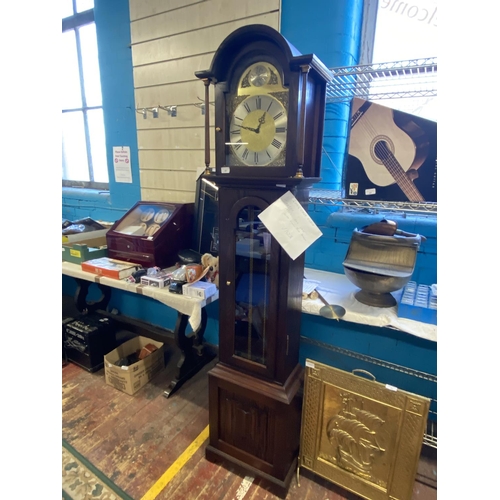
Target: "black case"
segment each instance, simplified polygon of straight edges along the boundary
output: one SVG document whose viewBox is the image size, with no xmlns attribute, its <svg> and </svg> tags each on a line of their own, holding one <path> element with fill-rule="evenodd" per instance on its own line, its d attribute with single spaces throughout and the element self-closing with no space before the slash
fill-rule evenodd
<svg viewBox="0 0 500 500">
<path fill-rule="evenodd" d="M 104 355 L 107 354 L 116 347 L 116 324 L 109 318 L 95 315 L 83 315 L 78 318 L 63 325 L 63 336 L 64 348 L 67 360 L 72 362 L 91 372 L 95 372 L 104 366 Z"/>
</svg>

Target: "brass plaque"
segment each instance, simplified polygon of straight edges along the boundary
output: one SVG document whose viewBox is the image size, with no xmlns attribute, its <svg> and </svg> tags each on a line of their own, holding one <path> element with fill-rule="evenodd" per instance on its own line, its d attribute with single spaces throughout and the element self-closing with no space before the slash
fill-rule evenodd
<svg viewBox="0 0 500 500">
<path fill-rule="evenodd" d="M 341 370 L 307 359 L 305 376 L 299 465 L 368 500 L 407 500 L 411 499 L 431 399 L 417 395 Z"/>
</svg>

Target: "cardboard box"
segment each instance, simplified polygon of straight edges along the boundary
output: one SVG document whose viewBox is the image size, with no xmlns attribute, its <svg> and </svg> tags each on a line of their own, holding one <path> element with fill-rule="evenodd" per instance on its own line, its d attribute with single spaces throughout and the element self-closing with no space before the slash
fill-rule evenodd
<svg viewBox="0 0 500 500">
<path fill-rule="evenodd" d="M 102 257 L 96 259 L 88 260 L 81 263 L 82 270 L 91 273 L 116 279 L 124 279 L 131 275 L 140 268 L 140 265 L 124 261 L 115 260 L 108 257 Z"/>
<path fill-rule="evenodd" d="M 160 288 L 164 288 L 168 287 L 171 281 L 172 276 L 172 272 L 161 272 L 156 275 L 151 276 L 145 275 L 141 277 L 141 284 L 155 287 Z"/>
<path fill-rule="evenodd" d="M 146 337 L 138 336 L 127 341 L 115 349 L 104 356 L 105 379 L 107 384 L 112 386 L 119 390 L 128 394 L 133 395 L 153 378 L 158 373 L 164 368 L 164 350 L 163 343 L 155 341 Z M 120 367 L 115 365 L 117 361 L 143 348 L 149 344 L 155 345 L 158 349 L 142 360 L 136 362 L 129 366 Z"/>
<path fill-rule="evenodd" d="M 62 248 L 62 261 L 66 261 L 78 264 L 85 261 L 108 256 L 107 255 L 107 243 L 106 236 L 95 237 L 92 232 L 90 233 L 86 233 L 88 238 L 77 242 L 67 243 L 63 243 Z"/>
<path fill-rule="evenodd" d="M 87 239 L 92 238 L 98 238 L 103 236 L 105 237 L 109 229 L 108 227 L 104 229 L 99 229 L 97 230 L 78 233 L 67 235 L 62 235 L 62 244 L 81 242 Z"/>
<path fill-rule="evenodd" d="M 184 296 L 191 297 L 202 299 L 206 299 L 214 295 L 217 289 L 215 284 L 203 281 L 199 281 L 191 284 L 184 284 L 182 288 Z"/>
</svg>

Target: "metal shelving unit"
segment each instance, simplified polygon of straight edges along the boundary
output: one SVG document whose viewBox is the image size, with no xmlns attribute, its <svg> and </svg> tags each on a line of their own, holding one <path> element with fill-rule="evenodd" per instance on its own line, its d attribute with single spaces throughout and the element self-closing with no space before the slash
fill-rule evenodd
<svg viewBox="0 0 500 500">
<path fill-rule="evenodd" d="M 437 97 L 437 58 L 434 57 L 368 65 L 362 65 L 330 69 L 335 77 L 327 84 L 326 95 L 326 102 L 348 102 L 354 97 L 360 97 L 370 100 L 424 97 Z"/>
<path fill-rule="evenodd" d="M 331 68 L 333 79 L 327 84 L 326 93 L 326 103 L 349 103 L 355 96 L 372 101 L 384 99 L 397 99 L 431 97 L 437 96 L 437 57 L 431 57 L 376 64 Z M 432 214 L 437 214 L 437 203 L 393 202 L 343 199 L 341 191 L 327 190 L 311 190 L 309 202 L 313 204 L 331 205 L 352 211 L 396 211 Z"/>
<path fill-rule="evenodd" d="M 342 199 L 340 191 L 332 190 L 316 190 L 312 189 L 309 195 L 309 202 L 318 205 L 327 205 L 346 208 L 352 211 L 368 211 L 375 213 L 386 211 L 415 212 L 413 213 L 437 214 L 437 204 L 432 202 L 397 202 L 381 201 Z"/>
</svg>

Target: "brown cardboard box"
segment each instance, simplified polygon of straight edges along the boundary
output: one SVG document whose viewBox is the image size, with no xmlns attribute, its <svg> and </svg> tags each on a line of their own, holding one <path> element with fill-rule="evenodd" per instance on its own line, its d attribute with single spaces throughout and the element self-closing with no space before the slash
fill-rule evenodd
<svg viewBox="0 0 500 500">
<path fill-rule="evenodd" d="M 109 227 L 104 229 L 97 229 L 97 230 L 78 233 L 66 235 L 62 235 L 62 244 L 75 243 L 79 243 L 85 240 L 103 237 L 106 237 Z"/>
<path fill-rule="evenodd" d="M 106 383 L 130 395 L 134 395 L 137 391 L 145 385 L 159 372 L 164 368 L 164 352 L 163 343 L 144 337 L 138 336 L 127 341 L 109 353 L 104 356 L 105 377 Z M 115 363 L 119 360 L 143 348 L 149 344 L 155 345 L 158 349 L 145 358 L 129 366 L 124 367 L 116 366 Z"/>
<path fill-rule="evenodd" d="M 86 233 L 88 237 L 77 242 L 63 243 L 62 248 L 62 260 L 78 264 L 80 264 L 85 261 L 103 257 L 107 257 L 107 245 L 106 236 L 94 237 L 92 232 Z"/>
</svg>

